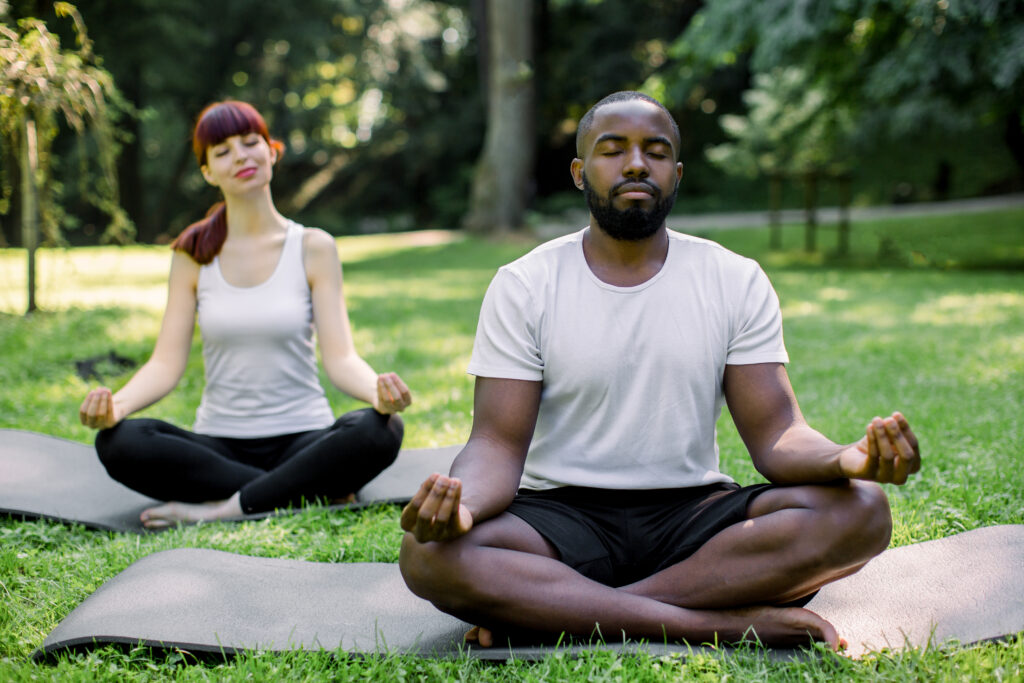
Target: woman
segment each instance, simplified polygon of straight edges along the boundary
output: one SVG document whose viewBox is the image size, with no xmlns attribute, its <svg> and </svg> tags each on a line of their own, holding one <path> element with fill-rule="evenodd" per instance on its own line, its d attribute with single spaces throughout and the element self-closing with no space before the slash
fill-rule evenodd
<svg viewBox="0 0 1024 683">
<path fill-rule="evenodd" d="M 205 219 L 188 227 L 174 242 L 167 305 L 153 355 L 120 391 L 112 394 L 106 386 L 91 390 L 80 408 L 81 423 L 100 430 L 96 440 L 97 454 L 113 478 L 146 495 L 168 502 L 141 512 L 142 523 L 149 528 L 230 517 L 299 504 L 304 500 L 347 498 L 395 460 L 404 432 L 398 414 L 412 402 L 408 388 L 395 373 L 376 374 L 355 350 L 341 289 L 342 277 L 334 239 L 319 229 L 305 228 L 283 217 L 274 206 L 270 188 L 273 167 L 284 151 L 283 143 L 271 138 L 261 114 L 245 102 L 227 101 L 209 105 L 199 116 L 193 134 L 193 147 L 205 181 L 221 189 L 224 201 L 213 206 Z M 160 400 L 176 386 L 185 369 L 197 316 L 202 336 L 206 383 L 192 433 L 159 420 L 123 418 Z M 315 325 L 325 372 L 338 389 L 373 406 L 335 419 L 318 380 L 312 334 Z"/>
</svg>

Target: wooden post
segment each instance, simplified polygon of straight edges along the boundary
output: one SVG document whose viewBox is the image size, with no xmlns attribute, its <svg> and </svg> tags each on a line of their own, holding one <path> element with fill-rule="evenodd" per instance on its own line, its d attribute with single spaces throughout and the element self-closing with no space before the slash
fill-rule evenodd
<svg viewBox="0 0 1024 683">
<path fill-rule="evenodd" d="M 27 251 L 28 259 L 27 287 L 28 301 L 26 316 L 37 309 L 35 297 L 36 285 L 36 251 L 38 240 L 38 218 L 36 178 L 38 159 L 36 128 L 35 123 L 30 114 L 26 113 L 21 138 L 20 170 L 22 189 L 22 242 Z"/>
<path fill-rule="evenodd" d="M 818 176 L 816 171 L 808 171 L 804 177 L 805 231 L 805 249 L 808 253 L 812 253 L 816 251 L 816 237 L 817 217 L 816 213 L 817 199 L 817 184 Z"/>
<path fill-rule="evenodd" d="M 774 250 L 780 250 L 782 247 L 781 224 L 781 209 L 782 175 L 778 172 L 773 172 L 770 176 L 770 248 Z"/>
<path fill-rule="evenodd" d="M 837 251 L 840 256 L 847 256 L 850 251 L 850 232 L 849 209 L 851 194 L 851 177 L 849 173 L 844 172 L 839 174 L 838 181 L 839 217 L 838 234 L 838 244 Z"/>
</svg>

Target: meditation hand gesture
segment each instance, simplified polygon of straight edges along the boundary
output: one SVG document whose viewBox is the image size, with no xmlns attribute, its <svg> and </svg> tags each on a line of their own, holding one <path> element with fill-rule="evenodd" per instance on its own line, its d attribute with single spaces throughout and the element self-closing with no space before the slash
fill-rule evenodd
<svg viewBox="0 0 1024 683">
<path fill-rule="evenodd" d="M 420 543 L 451 540 L 468 532 L 473 526 L 472 514 L 467 507 L 460 503 L 462 485 L 460 480 L 435 473 L 426 480 L 410 502 L 403 510 L 401 517 L 401 527 L 406 531 L 411 532 Z"/>
<path fill-rule="evenodd" d="M 377 395 L 373 406 L 380 414 L 394 414 L 402 411 L 412 403 L 411 393 L 407 386 L 396 373 L 384 373 L 377 376 Z"/>
<path fill-rule="evenodd" d="M 113 398 L 111 390 L 106 387 L 99 387 L 89 392 L 79 409 L 79 417 L 82 424 L 88 427 L 96 429 L 105 429 L 113 427 L 125 417 L 123 410 L 118 407 Z"/>
<path fill-rule="evenodd" d="M 918 441 L 905 417 L 900 412 L 896 412 L 884 419 L 876 417 L 867 425 L 865 438 L 846 448 L 840 455 L 840 467 L 845 477 L 870 480 L 882 483 L 904 484 L 909 476 L 920 469 L 921 461 Z"/>
</svg>

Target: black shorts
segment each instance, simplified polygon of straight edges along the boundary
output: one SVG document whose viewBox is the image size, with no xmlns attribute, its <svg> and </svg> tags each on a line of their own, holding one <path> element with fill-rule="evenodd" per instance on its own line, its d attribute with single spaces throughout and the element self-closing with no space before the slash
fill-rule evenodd
<svg viewBox="0 0 1024 683">
<path fill-rule="evenodd" d="M 633 583 L 684 560 L 720 531 L 747 518 L 747 506 L 755 496 L 776 486 L 769 484 L 760 484 L 742 487 L 734 483 L 720 483 L 698 487 L 677 489 L 638 490 L 613 490 L 578 487 L 567 487 L 538 491 L 521 489 L 507 511 L 525 521 L 549 541 L 558 551 L 560 560 L 588 578 L 613 587 Z"/>
</svg>

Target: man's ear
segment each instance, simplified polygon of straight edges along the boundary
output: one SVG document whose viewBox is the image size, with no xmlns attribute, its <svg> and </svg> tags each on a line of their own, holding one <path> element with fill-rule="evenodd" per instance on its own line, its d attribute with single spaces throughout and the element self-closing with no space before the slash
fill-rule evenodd
<svg viewBox="0 0 1024 683">
<path fill-rule="evenodd" d="M 583 167 L 584 163 L 582 159 L 578 158 L 574 158 L 571 163 L 570 172 L 573 178 L 574 184 L 578 189 L 583 190 L 584 188 L 583 178 L 584 174 Z"/>
</svg>

